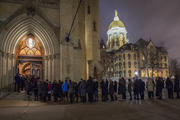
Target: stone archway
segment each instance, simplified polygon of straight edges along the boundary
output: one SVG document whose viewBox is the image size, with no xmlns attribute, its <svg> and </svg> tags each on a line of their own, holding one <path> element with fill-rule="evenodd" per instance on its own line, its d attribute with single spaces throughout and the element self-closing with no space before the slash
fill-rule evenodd
<svg viewBox="0 0 180 120">
<path fill-rule="evenodd" d="M 34 34 L 43 46 L 44 52 L 43 65 L 44 63 L 43 71 L 44 79 L 52 80 L 56 79 L 57 81 L 60 77 L 60 67 L 55 67 L 56 64 L 56 66 L 60 66 L 59 59 L 60 52 L 59 43 L 57 38 L 52 28 L 48 25 L 44 19 L 37 15 L 33 16 L 26 16 L 28 15 L 24 13 L 12 19 L 9 23 L 8 22 L 0 34 L 0 42 L 1 40 L 0 49 L 0 79 L 1 77 L 0 84 L 0 88 L 3 88 L 13 83 L 14 81 L 14 76 L 16 72 L 16 51 L 19 43 L 22 38 L 30 33 Z"/>
</svg>

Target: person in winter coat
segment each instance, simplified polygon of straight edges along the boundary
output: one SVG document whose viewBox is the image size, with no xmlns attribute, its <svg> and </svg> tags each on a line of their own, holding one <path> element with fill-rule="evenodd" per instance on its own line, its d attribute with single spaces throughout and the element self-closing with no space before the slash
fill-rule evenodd
<svg viewBox="0 0 180 120">
<path fill-rule="evenodd" d="M 113 86 L 114 84 L 114 100 L 117 101 L 117 81 L 114 81 Z"/>
<path fill-rule="evenodd" d="M 79 97 L 79 87 L 77 83 L 78 82 L 74 82 L 74 87 L 75 91 L 74 89 L 75 93 L 74 96 L 75 94 L 75 102 L 78 103 Z"/>
<path fill-rule="evenodd" d="M 34 83 L 33 87 L 34 95 L 34 100 L 37 101 L 38 99 L 38 84 L 37 83 L 38 82 Z"/>
<path fill-rule="evenodd" d="M 51 101 L 52 87 L 52 85 L 50 81 L 48 84 L 48 101 Z"/>
<path fill-rule="evenodd" d="M 153 80 L 154 79 L 149 78 L 146 83 L 146 86 L 148 93 L 149 100 L 150 99 L 154 97 L 154 90 L 155 84 Z"/>
<path fill-rule="evenodd" d="M 53 83 L 52 88 L 53 92 L 54 102 L 57 102 L 58 100 L 59 86 L 57 83 L 56 79 Z"/>
<path fill-rule="evenodd" d="M 105 102 L 106 100 L 106 88 L 104 80 L 102 80 L 100 84 L 101 86 L 101 92 L 102 98 L 102 102 Z"/>
<path fill-rule="evenodd" d="M 161 98 L 162 100 L 162 91 L 164 87 L 164 80 L 163 82 L 162 78 L 157 78 L 156 81 L 156 96 L 158 96 L 160 100 Z"/>
<path fill-rule="evenodd" d="M 90 76 L 87 82 L 87 90 L 88 96 L 88 100 L 91 104 L 93 101 L 93 81 L 91 76 Z"/>
<path fill-rule="evenodd" d="M 94 101 L 97 102 L 98 100 L 98 82 L 95 78 L 93 82 L 93 87 L 94 93 L 93 91 L 94 97 Z"/>
<path fill-rule="evenodd" d="M 166 83 L 166 87 L 168 91 L 168 97 L 169 99 L 173 99 L 173 83 L 171 79 L 169 78 L 167 78 Z"/>
<path fill-rule="evenodd" d="M 126 82 L 124 78 L 122 78 L 120 79 L 119 80 L 118 92 L 121 96 L 122 94 L 122 99 L 126 99 Z"/>
<path fill-rule="evenodd" d="M 113 82 L 114 81 L 110 80 L 109 88 L 109 92 L 111 100 L 112 101 L 114 101 L 114 87 Z"/>
<path fill-rule="evenodd" d="M 108 99 L 108 95 L 109 93 L 108 89 L 109 83 L 107 79 L 106 78 L 105 87 L 105 101 L 109 100 Z"/>
<path fill-rule="evenodd" d="M 132 100 L 132 95 L 133 87 L 133 83 L 131 79 L 128 79 L 128 92 L 130 96 L 130 100 Z"/>
<path fill-rule="evenodd" d="M 20 87 L 21 79 L 19 74 L 17 73 L 15 77 L 15 91 L 20 92 Z"/>
<path fill-rule="evenodd" d="M 62 89 L 64 97 L 68 103 L 68 83 L 66 79 L 62 86 Z"/>
<path fill-rule="evenodd" d="M 68 89 L 70 99 L 70 103 L 73 104 L 74 95 L 75 89 L 74 88 L 74 84 L 70 79 L 69 82 L 69 91 Z"/>
<path fill-rule="evenodd" d="M 29 101 L 30 99 L 30 98 L 32 90 L 32 85 L 29 79 L 28 81 L 27 79 L 26 84 L 26 91 L 28 98 Z"/>
<path fill-rule="evenodd" d="M 83 79 L 80 83 L 79 87 L 80 91 L 81 100 L 84 104 L 86 101 L 86 81 L 84 80 Z"/>
<path fill-rule="evenodd" d="M 180 85 L 179 76 L 177 75 L 175 76 L 174 85 L 174 90 L 176 93 L 176 98 L 179 99 L 180 98 L 179 94 L 180 90 Z"/>
<path fill-rule="evenodd" d="M 44 82 L 40 81 L 38 83 L 38 94 L 41 102 L 42 100 L 43 102 L 43 95 L 42 97 L 43 91 L 43 83 Z"/>
<path fill-rule="evenodd" d="M 138 79 L 135 79 L 134 81 L 133 88 L 134 94 L 134 98 L 135 100 L 139 100 L 140 92 L 140 90 L 139 85 L 140 87 Z"/>
<path fill-rule="evenodd" d="M 47 99 L 48 89 L 48 83 L 44 81 L 42 87 L 42 92 L 43 100 L 45 103 Z"/>
<path fill-rule="evenodd" d="M 60 80 L 58 82 L 59 93 L 58 91 L 58 96 L 60 99 L 61 102 L 63 99 L 62 84 L 64 83 Z"/>
<path fill-rule="evenodd" d="M 138 80 L 139 84 L 139 88 L 141 100 L 144 100 L 144 96 L 145 86 L 145 82 L 141 79 Z"/>
</svg>

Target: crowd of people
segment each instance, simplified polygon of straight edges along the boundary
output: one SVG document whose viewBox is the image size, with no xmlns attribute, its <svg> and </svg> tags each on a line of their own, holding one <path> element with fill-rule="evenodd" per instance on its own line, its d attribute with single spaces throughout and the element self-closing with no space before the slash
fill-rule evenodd
<svg viewBox="0 0 180 120">
<path fill-rule="evenodd" d="M 150 78 L 144 81 L 144 80 L 136 78 L 125 80 L 124 78 L 120 78 L 119 81 L 105 80 L 100 81 L 99 83 L 97 79 L 90 77 L 87 81 L 82 79 L 78 82 L 75 82 L 71 80 L 65 80 L 64 82 L 60 80 L 58 81 L 54 80 L 53 82 L 46 80 L 47 81 L 42 81 L 38 78 L 32 77 L 34 76 L 29 77 L 25 77 L 22 75 L 17 74 L 15 77 L 15 91 L 19 92 L 25 90 L 28 97 L 29 99 L 32 95 L 35 98 L 33 99 L 37 101 L 39 100 L 44 102 L 49 101 L 68 103 L 72 103 L 70 104 L 81 102 L 83 103 L 90 102 L 90 103 L 99 101 L 99 98 L 101 98 L 102 102 L 111 101 L 116 101 L 120 99 L 127 100 L 125 99 L 134 100 L 144 100 L 145 98 L 145 91 L 147 91 L 148 97 L 149 99 L 153 99 L 155 98 L 159 99 L 163 99 L 163 89 L 167 89 L 168 98 L 170 99 L 174 99 L 174 97 L 179 98 L 180 98 L 179 94 L 180 90 L 180 85 L 179 80 L 177 75 L 176 77 L 172 79 L 168 78 L 167 79 L 159 78 L 154 79 Z M 173 94 L 176 93 L 176 95 Z"/>
</svg>

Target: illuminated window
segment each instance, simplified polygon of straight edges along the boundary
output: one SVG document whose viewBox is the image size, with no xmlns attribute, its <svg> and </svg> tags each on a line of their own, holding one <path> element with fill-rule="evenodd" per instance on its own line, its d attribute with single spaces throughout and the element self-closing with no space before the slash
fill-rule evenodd
<svg viewBox="0 0 180 120">
<path fill-rule="evenodd" d="M 131 55 L 129 53 L 128 55 L 128 60 L 132 59 L 131 58 Z"/>
<path fill-rule="evenodd" d="M 42 50 L 40 44 L 35 38 L 36 37 L 31 37 L 27 36 L 20 42 L 18 51 L 18 55 L 25 56 L 41 56 L 42 54 Z"/>
<path fill-rule="evenodd" d="M 134 60 L 136 60 L 136 54 L 134 54 Z"/>
<path fill-rule="evenodd" d="M 35 44 L 34 40 L 31 38 L 30 37 L 27 41 L 27 43 L 26 43 L 29 48 L 33 48 Z"/>
<path fill-rule="evenodd" d="M 131 68 L 131 62 L 128 62 L 128 67 Z"/>
</svg>

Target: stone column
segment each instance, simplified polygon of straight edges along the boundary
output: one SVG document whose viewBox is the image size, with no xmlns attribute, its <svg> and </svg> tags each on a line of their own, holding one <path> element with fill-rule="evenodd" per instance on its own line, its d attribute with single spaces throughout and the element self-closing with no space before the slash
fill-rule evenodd
<svg viewBox="0 0 180 120">
<path fill-rule="evenodd" d="M 44 72 L 44 80 L 48 79 L 48 56 L 46 56 L 45 55 L 43 68 Z"/>
<path fill-rule="evenodd" d="M 11 59 L 10 61 L 11 57 L 11 54 L 7 54 L 7 66 L 6 64 L 7 68 L 6 72 L 7 70 L 7 76 L 6 83 L 7 87 L 9 85 L 11 80 L 9 79 L 11 79 L 11 75 L 12 75 L 10 71 L 11 71 Z"/>
<path fill-rule="evenodd" d="M 6 87 L 6 83 L 7 71 L 7 63 L 6 65 L 7 61 L 6 57 L 7 59 L 7 54 L 3 52 L 2 55 L 2 67 L 1 65 L 2 69 L 2 88 Z"/>
<path fill-rule="evenodd" d="M 54 63 L 56 55 L 55 57 L 55 55 L 51 55 L 51 73 L 50 71 L 51 75 L 51 81 L 54 81 L 55 79 L 54 75 L 55 69 L 54 71 L 55 67 L 54 65 L 56 65 Z"/>
<path fill-rule="evenodd" d="M 12 65 L 11 63 L 12 67 L 12 82 L 14 85 L 15 79 L 14 78 L 16 74 L 16 68 L 17 70 L 16 65 L 16 55 L 12 54 Z"/>
<path fill-rule="evenodd" d="M 57 54 L 54 62 L 54 75 L 56 80 L 60 80 L 60 56 L 61 55 Z"/>
<path fill-rule="evenodd" d="M 50 82 L 51 78 L 51 59 L 50 58 L 52 57 L 48 56 L 48 79 Z"/>
</svg>

